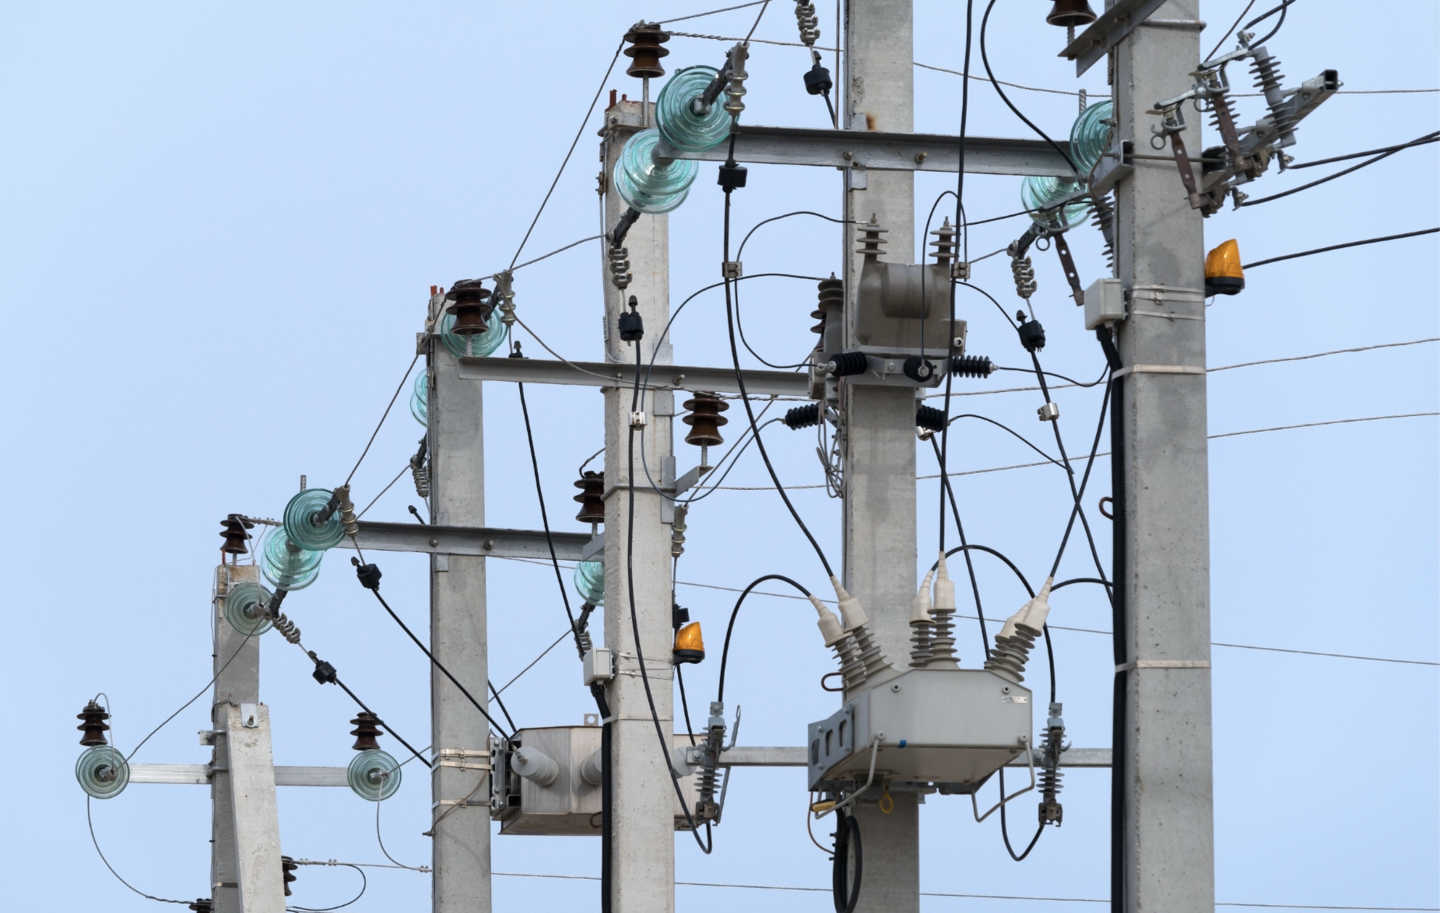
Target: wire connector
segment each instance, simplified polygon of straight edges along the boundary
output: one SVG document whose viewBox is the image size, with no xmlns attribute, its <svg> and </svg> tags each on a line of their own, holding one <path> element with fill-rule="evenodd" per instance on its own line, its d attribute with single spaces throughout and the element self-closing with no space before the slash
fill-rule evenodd
<svg viewBox="0 0 1440 913">
<path fill-rule="evenodd" d="M 1053 422 L 1058 420 L 1060 413 L 1058 404 L 1052 401 L 1044 404 L 1037 409 L 1037 413 L 1039 420 Z"/>
<path fill-rule="evenodd" d="M 935 569 L 932 616 L 934 624 L 929 665 L 950 668 L 958 668 L 958 660 L 955 654 L 954 624 L 953 619 L 956 609 L 955 584 L 948 574 L 946 555 L 940 552 Z"/>
<path fill-rule="evenodd" d="M 1042 350 L 1045 344 L 1045 337 L 1044 328 L 1038 320 L 1029 320 L 1023 312 L 1018 312 L 1017 316 L 1020 322 L 1017 331 L 1021 343 L 1025 350 L 1032 353 Z"/>
<path fill-rule="evenodd" d="M 314 651 L 307 651 L 307 655 L 311 658 L 315 665 L 312 676 L 319 684 L 334 684 L 337 680 L 337 671 L 333 665 L 319 658 Z"/>
<path fill-rule="evenodd" d="M 722 278 L 730 280 L 736 280 L 741 278 L 743 273 L 743 267 L 741 261 L 722 261 Z"/>
<path fill-rule="evenodd" d="M 368 589 L 378 591 L 379 584 L 382 576 L 379 567 L 373 563 L 361 564 L 358 558 L 351 557 L 351 562 L 356 568 L 357 577 L 362 586 Z"/>
<path fill-rule="evenodd" d="M 621 341 L 636 342 L 643 338 L 644 332 L 643 319 L 638 310 L 638 301 L 635 295 L 630 295 L 628 301 L 628 311 L 622 311 L 618 319 L 618 328 Z"/>
</svg>

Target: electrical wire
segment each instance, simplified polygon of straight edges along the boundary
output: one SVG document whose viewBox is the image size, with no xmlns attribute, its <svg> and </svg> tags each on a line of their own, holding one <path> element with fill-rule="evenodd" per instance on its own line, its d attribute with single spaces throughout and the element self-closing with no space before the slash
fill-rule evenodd
<svg viewBox="0 0 1440 913">
<path fill-rule="evenodd" d="M 1060 433 L 1058 416 L 1050 422 L 1063 460 L 1067 478 L 1073 497 L 1073 504 L 1060 545 L 1048 576 L 1052 579 L 1058 571 L 1076 519 L 1079 519 L 1098 572 L 1103 580 L 1105 576 L 1103 565 L 1083 507 L 1083 495 L 1091 475 L 1106 420 L 1106 410 L 1110 400 L 1112 384 L 1107 384 L 1102 399 L 1099 419 L 1080 483 L 1076 486 L 1073 470 L 1063 445 L 1063 439 Z M 1032 358 L 1041 386 L 1045 385 L 1037 354 L 1032 352 Z M 1049 392 L 1044 390 L 1046 401 L 1050 402 Z"/>
<path fill-rule="evenodd" d="M 762 220 L 750 228 L 742 238 L 735 256 L 736 260 L 743 262 L 743 252 L 746 244 L 755 231 L 766 224 L 800 215 L 808 215 L 841 225 L 855 224 L 853 220 L 833 217 L 811 210 L 796 210 Z M 734 293 L 735 297 L 736 323 L 742 342 L 749 353 L 766 366 L 777 369 L 788 369 L 802 367 L 809 362 L 781 365 L 770 362 L 756 352 L 745 337 L 739 299 L 739 290 L 737 286 Z"/>
<path fill-rule="evenodd" d="M 1301 163 L 1291 163 L 1286 166 L 1286 170 L 1300 169 L 1383 153 L 1398 151 L 1416 146 L 1424 145 L 1440 141 L 1440 133 L 1431 133 L 1423 137 L 1407 142 L 1308 161 Z"/>
<path fill-rule="evenodd" d="M 668 735 L 663 731 L 645 663 L 635 595 L 634 570 L 635 487 L 633 483 L 635 424 L 630 424 L 627 436 L 627 503 L 626 584 L 633 641 L 642 684 L 664 764 L 692 836 L 702 852 L 707 855 L 713 851 L 713 834 L 709 821 L 705 824 L 706 840 L 701 839 L 698 825 L 691 811 L 670 758 L 671 744 Z M 635 352 L 635 370 L 631 406 L 632 415 L 640 409 L 640 372 L 643 357 L 638 339 L 631 342 Z"/>
<path fill-rule="evenodd" d="M 1284 24 L 1288 7 L 1296 0 L 1281 0 L 1281 3 L 1246 23 L 1243 28 L 1249 29 L 1278 12 L 1279 18 L 1275 26 L 1263 37 L 1251 42 L 1251 46 L 1259 46 L 1263 45 L 1276 35 Z"/>
<path fill-rule="evenodd" d="M 1237 29 L 1244 18 L 1255 5 L 1258 0 L 1249 0 L 1249 1 L 1232 23 L 1224 34 L 1210 51 L 1202 60 L 1207 62 L 1215 56 L 1217 52 Z"/>
<path fill-rule="evenodd" d="M 1272 909 L 1356 911 L 1375 911 L 1379 913 L 1440 913 L 1440 907 L 1428 906 L 1386 906 L 1249 903 L 1233 901 L 1216 901 L 1216 907 Z M 933 891 L 918 891 L 919 896 L 928 897 L 972 899 L 1104 904 L 1109 902 L 1103 898 L 1021 895 Z M 676 886 L 760 890 L 805 893 L 831 893 L 832 887 L 730 882 L 675 881 Z M 597 881 L 600 876 L 550 873 L 504 872 L 491 872 L 495 877 L 503 877 Z"/>
<path fill-rule="evenodd" d="M 1059 154 L 1067 163 L 1077 176 L 1080 172 L 1066 150 L 1060 146 L 1038 126 L 1022 113 L 1010 100 L 995 77 L 988 58 L 986 38 L 989 18 L 997 0 L 989 0 L 982 18 L 979 40 L 982 61 L 988 78 L 997 94 L 1008 108 L 1024 123 L 1028 126 Z"/>
<path fill-rule="evenodd" d="M 985 658 L 990 658 L 990 644 L 978 582 L 955 495 L 948 477 L 942 474 L 942 492 L 948 496 L 958 536 L 960 540 L 972 591 Z M 930 440 L 938 466 L 941 460 L 941 454 L 937 443 L 932 436 Z"/>
<path fill-rule="evenodd" d="M 190 901 L 165 898 L 149 894 L 135 887 L 118 873 L 108 860 L 101 849 L 94 828 L 91 807 L 91 797 L 86 795 L 86 810 L 87 824 L 94 848 L 101 861 L 115 878 L 132 892 L 146 899 L 157 902 L 188 906 Z"/>
<path fill-rule="evenodd" d="M 516 383 L 517 387 L 537 498 L 547 545 L 557 584 L 578 655 L 583 659 L 584 652 L 583 641 L 569 600 L 568 594 L 560 568 L 546 506 L 531 422 L 528 412 L 523 383 Z"/>
<path fill-rule="evenodd" d="M 1433 227 L 1413 231 L 1385 236 L 1346 242 L 1319 248 L 1302 251 L 1243 264 L 1242 269 L 1250 269 L 1277 262 L 1300 258 L 1336 250 L 1402 239 L 1440 232 L 1440 227 Z"/>
<path fill-rule="evenodd" d="M 753 2 L 744 3 L 668 19 L 658 20 L 657 24 L 662 25 L 673 22 L 705 17 L 725 12 L 742 9 L 764 4 L 769 0 L 753 0 Z"/>
<path fill-rule="evenodd" d="M 1065 469 L 1066 464 L 1056 459 L 1022 435 L 1007 425 L 988 417 L 972 413 L 963 413 L 952 416 L 947 419 L 947 425 L 963 418 L 977 419 L 1002 429 L 1020 441 L 1041 456 L 1058 467 Z"/>
<path fill-rule="evenodd" d="M 962 233 L 964 249 L 968 257 L 968 228 L 965 224 L 963 205 L 966 151 L 968 144 L 966 140 L 973 30 L 973 0 L 967 0 L 965 12 L 965 46 L 963 60 L 963 73 L 965 78 L 962 83 L 955 198 L 955 228 Z M 948 284 L 948 317 L 946 337 L 946 366 L 950 365 L 955 355 L 955 337 L 953 332 L 956 304 L 956 287 L 953 278 Z M 945 486 L 941 486 L 938 501 L 938 541 L 940 550 L 944 552 L 946 540 L 946 510 Z M 947 419 L 941 431 L 939 471 L 945 473 L 948 462 L 948 447 L 950 423 Z M 953 387 L 954 371 L 946 370 L 943 413 L 949 415 Z M 921 350 L 922 361 L 924 345 L 922 335 Z"/>
<path fill-rule="evenodd" d="M 430 661 L 436 670 L 447 678 L 498 733 L 508 740 L 514 740 L 514 731 L 507 733 L 504 727 L 492 717 L 486 709 L 432 652 L 390 606 L 378 590 L 378 581 L 376 586 L 365 585 L 362 580 L 362 585 L 371 592 L 386 612 Z M 366 567 L 374 568 L 374 565 L 360 565 L 358 560 L 351 558 L 361 572 Z"/>
<path fill-rule="evenodd" d="M 348 485 L 363 462 L 379 432 L 392 409 L 420 357 L 418 350 L 402 377 L 383 413 L 376 425 L 359 457 L 347 476 L 343 484 Z"/>
<path fill-rule="evenodd" d="M 359 874 L 362 880 L 359 892 L 349 900 L 333 906 L 321 907 L 285 906 L 285 910 L 297 913 L 327 913 L 347 907 L 361 899 L 364 895 L 368 887 L 368 880 L 363 870 L 360 866 L 348 863 L 336 863 L 336 865 L 353 869 Z"/>
<path fill-rule="evenodd" d="M 553 256 L 590 241 L 597 240 L 603 240 L 607 237 L 603 233 L 582 238 L 524 262 L 513 265 L 508 271 L 513 272 L 523 268 L 543 261 Z M 492 274 L 492 278 L 498 278 L 498 274 Z"/>
<path fill-rule="evenodd" d="M 593 97 L 569 147 L 553 179 L 512 258 L 510 269 L 514 269 L 516 264 L 538 221 L 561 178 L 568 163 L 583 134 L 598 101 L 621 53 L 625 43 L 623 39 L 618 44 L 610 62 L 596 89 Z"/>
<path fill-rule="evenodd" d="M 764 0 L 761 8 L 744 40 L 744 44 L 748 45 L 755 31 L 768 8 L 769 4 L 769 0 Z"/>
<path fill-rule="evenodd" d="M 411 469 L 411 465 L 407 462 L 389 483 L 388 482 L 356 516 L 357 520 L 361 519 L 399 480 L 403 475 Z"/>
<path fill-rule="evenodd" d="M 812 547 L 829 577 L 835 576 L 832 568 L 822 549 L 792 503 L 771 462 L 762 438 L 758 433 L 757 421 L 745 387 L 743 372 L 740 366 L 737 346 L 733 304 L 730 289 L 730 280 L 726 279 L 724 283 L 727 326 L 733 366 L 741 400 L 747 415 L 757 447 L 776 490 L 799 528 Z M 723 226 L 723 254 L 725 262 L 729 261 L 730 241 L 731 194 L 727 191 L 724 195 Z"/>
<path fill-rule="evenodd" d="M 1310 182 L 1268 196 L 1247 200 L 1238 205 L 1243 208 L 1253 206 L 1287 197 L 1326 183 L 1366 167 L 1414 146 L 1440 139 L 1440 131 L 1436 131 L 1405 144 L 1393 147 L 1370 158 Z"/>
<path fill-rule="evenodd" d="M 502 693 L 518 680 L 572 633 L 573 629 L 568 629 L 563 632 L 548 646 L 495 692 L 497 696 Z"/>
<path fill-rule="evenodd" d="M 749 594 L 760 584 L 772 580 L 785 583 L 797 590 L 803 596 L 808 598 L 811 594 L 809 590 L 793 579 L 783 574 L 769 573 L 755 579 L 742 590 L 732 609 L 724 638 L 718 681 L 716 702 L 723 703 L 729 651 L 734 628 L 741 606 Z"/>
<path fill-rule="evenodd" d="M 130 761 L 147 742 L 170 722 L 207 692 L 236 658 L 256 632 L 252 631 L 244 636 L 234 652 L 226 660 L 201 689 L 147 733 L 131 750 L 125 757 L 126 761 Z"/>
<path fill-rule="evenodd" d="M 430 868 L 422 866 L 412 866 L 400 862 L 389 853 L 383 841 L 381 826 L 381 812 L 382 800 L 377 799 L 374 803 L 376 807 L 376 835 L 377 843 L 383 855 L 397 868 L 420 872 L 428 872 Z"/>
</svg>

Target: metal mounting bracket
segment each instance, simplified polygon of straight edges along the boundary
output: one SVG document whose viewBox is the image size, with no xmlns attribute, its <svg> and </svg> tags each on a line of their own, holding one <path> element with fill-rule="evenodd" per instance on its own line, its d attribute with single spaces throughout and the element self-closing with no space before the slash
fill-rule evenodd
<svg viewBox="0 0 1440 913">
<path fill-rule="evenodd" d="M 1119 0 L 1108 8 L 1091 24 L 1063 49 L 1059 56 L 1076 61 L 1076 76 L 1082 75 L 1094 64 L 1102 58 L 1163 4 L 1164 0 Z"/>
</svg>

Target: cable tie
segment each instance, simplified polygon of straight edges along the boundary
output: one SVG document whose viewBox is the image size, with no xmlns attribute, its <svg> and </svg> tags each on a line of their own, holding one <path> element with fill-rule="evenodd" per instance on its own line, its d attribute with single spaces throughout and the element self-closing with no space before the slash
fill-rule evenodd
<svg viewBox="0 0 1440 913">
<path fill-rule="evenodd" d="M 1129 311 L 1129 316 L 1142 316 L 1195 321 L 1202 321 L 1205 319 L 1203 315 L 1190 315 L 1167 312 L 1133 309 Z"/>
<path fill-rule="evenodd" d="M 1112 378 L 1120 378 L 1128 374 L 1161 374 L 1184 375 L 1205 375 L 1206 371 L 1203 366 L 1185 365 L 1141 364 L 1127 366 L 1113 372 Z"/>
<path fill-rule="evenodd" d="M 1211 669 L 1211 663 L 1207 660 L 1136 660 L 1115 666 L 1116 673 L 1126 672 L 1143 669 Z"/>
</svg>

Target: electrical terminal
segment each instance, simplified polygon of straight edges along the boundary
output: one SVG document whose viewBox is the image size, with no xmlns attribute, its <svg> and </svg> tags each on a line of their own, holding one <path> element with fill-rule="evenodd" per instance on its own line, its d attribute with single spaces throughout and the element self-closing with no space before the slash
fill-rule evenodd
<svg viewBox="0 0 1440 913">
<path fill-rule="evenodd" d="M 1037 408 L 1037 414 L 1040 421 L 1057 421 L 1060 414 L 1058 404 L 1052 402 L 1048 402 Z"/>
</svg>

